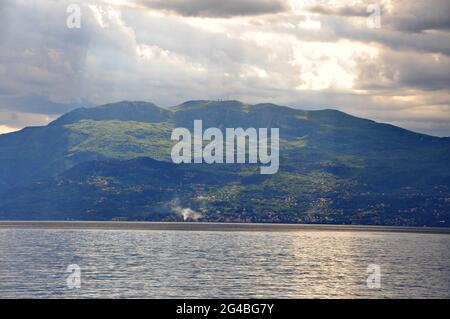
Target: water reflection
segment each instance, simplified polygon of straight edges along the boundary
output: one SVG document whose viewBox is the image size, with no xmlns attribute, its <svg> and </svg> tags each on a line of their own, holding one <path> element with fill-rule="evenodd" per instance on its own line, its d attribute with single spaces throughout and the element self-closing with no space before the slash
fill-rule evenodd
<svg viewBox="0 0 450 319">
<path fill-rule="evenodd" d="M 353 297 L 385 298 L 394 297 L 435 297 L 450 298 L 450 244 L 448 235 L 345 232 L 298 232 L 292 233 L 262 232 L 226 232 L 79 230 L 0 230 L 0 297 L 40 298 L 45 297 L 58 298 L 62 297 L 151 298 L 187 298 L 191 297 L 248 298 L 330 298 Z M 82 285 L 80 290 L 71 290 L 66 287 L 67 269 L 68 264 L 78 264 L 82 270 Z M 379 264 L 382 270 L 382 288 L 373 290 L 366 286 L 368 264 Z"/>
</svg>

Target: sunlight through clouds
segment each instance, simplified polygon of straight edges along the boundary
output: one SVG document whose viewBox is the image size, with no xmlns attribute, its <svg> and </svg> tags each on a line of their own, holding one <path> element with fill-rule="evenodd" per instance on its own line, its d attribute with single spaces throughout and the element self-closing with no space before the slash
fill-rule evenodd
<svg viewBox="0 0 450 319">
<path fill-rule="evenodd" d="M 13 132 L 19 130 L 19 128 L 15 128 L 4 125 L 0 125 L 0 134 L 3 134 Z"/>
<path fill-rule="evenodd" d="M 368 28 L 368 1 L 314 0 L 290 0 L 271 2 L 263 0 L 239 1 L 212 7 L 212 1 L 188 0 L 189 6 L 180 1 L 167 2 L 147 0 L 119 1 L 81 1 L 82 27 L 76 30 L 67 29 L 62 23 L 69 1 L 40 1 L 39 5 L 31 6 L 25 1 L 9 1 L 2 6 L 2 13 L 8 17 L 0 21 L 0 109 L 32 113 L 58 115 L 80 104 L 94 105 L 119 100 L 147 100 L 166 107 L 194 98 L 231 98 L 250 103 L 269 102 L 307 109 L 334 108 L 387 123 L 398 123 L 397 112 L 404 114 L 406 128 L 432 134 L 444 134 L 441 123 L 425 120 L 413 115 L 417 106 L 427 110 L 429 106 L 450 124 L 446 109 L 450 104 L 448 97 L 450 78 L 450 24 L 445 14 L 450 11 L 448 1 L 434 0 L 431 6 L 421 0 L 413 4 L 400 0 L 378 1 L 381 11 L 380 28 Z M 34 96 L 48 97 L 49 107 L 33 107 Z M 22 125 L 8 117 L 0 119 L 0 125 L 18 127 Z"/>
</svg>

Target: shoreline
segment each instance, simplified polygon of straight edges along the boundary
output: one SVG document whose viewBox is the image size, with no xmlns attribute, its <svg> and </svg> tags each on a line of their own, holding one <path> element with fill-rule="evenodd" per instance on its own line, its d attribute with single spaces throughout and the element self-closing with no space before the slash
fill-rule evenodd
<svg viewBox="0 0 450 319">
<path fill-rule="evenodd" d="M 383 226 L 357 225 L 340 225 L 318 224 L 296 224 L 228 223 L 186 222 L 134 222 L 112 221 L 0 221 L 0 229 L 29 229 L 92 230 L 161 230 L 184 231 L 255 231 L 278 232 L 315 231 L 343 231 L 352 232 L 356 231 L 367 232 L 382 232 L 413 233 L 450 234 L 450 228 L 424 227 Z"/>
</svg>

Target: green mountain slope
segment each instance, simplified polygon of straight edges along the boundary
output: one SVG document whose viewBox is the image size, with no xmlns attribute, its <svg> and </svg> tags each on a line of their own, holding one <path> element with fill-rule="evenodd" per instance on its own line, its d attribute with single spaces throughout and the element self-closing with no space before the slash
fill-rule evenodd
<svg viewBox="0 0 450 319">
<path fill-rule="evenodd" d="M 169 133 L 171 112 L 160 108 L 151 103 L 139 102 L 121 102 L 92 108 L 84 108 L 75 110 L 61 117 L 47 126 L 27 128 L 21 131 L 9 134 L 0 135 L 0 191 L 13 187 L 26 185 L 35 180 L 54 177 L 77 164 L 87 161 L 112 158 L 123 159 L 129 159 L 141 156 L 155 156 L 160 150 L 157 139 L 164 131 Z"/>
<path fill-rule="evenodd" d="M 237 101 L 190 101 L 166 110 L 146 102 L 121 102 L 93 108 L 78 109 L 63 116 L 46 127 L 28 128 L 16 133 L 0 135 L 0 219 L 113 219 L 178 220 L 182 218 L 181 209 L 203 220 L 216 221 L 301 222 L 424 225 L 440 226 L 450 225 L 450 139 L 433 137 L 408 131 L 397 127 L 351 116 L 335 110 L 305 111 L 269 104 L 248 105 Z M 280 172 L 272 176 L 259 175 L 259 165 L 173 165 L 169 153 L 173 144 L 169 137 L 174 127 L 186 127 L 192 130 L 193 120 L 203 119 L 203 127 L 244 127 L 280 127 Z"/>
</svg>

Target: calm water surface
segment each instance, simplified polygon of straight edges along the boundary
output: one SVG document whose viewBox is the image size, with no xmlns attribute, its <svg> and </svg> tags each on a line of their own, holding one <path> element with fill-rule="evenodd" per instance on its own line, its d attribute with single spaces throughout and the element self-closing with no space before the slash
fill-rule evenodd
<svg viewBox="0 0 450 319">
<path fill-rule="evenodd" d="M 26 230 L 2 229 L 0 233 L 0 298 L 197 298 L 345 298 L 412 298 L 450 298 L 450 235 L 428 234 L 312 231 L 302 232 L 229 232 L 90 230 Z M 368 264 L 378 264 L 381 268 L 381 289 L 371 289 L 366 286 Z M 72 290 L 67 287 L 67 267 L 70 263 L 81 266 L 81 288 Z"/>
</svg>

